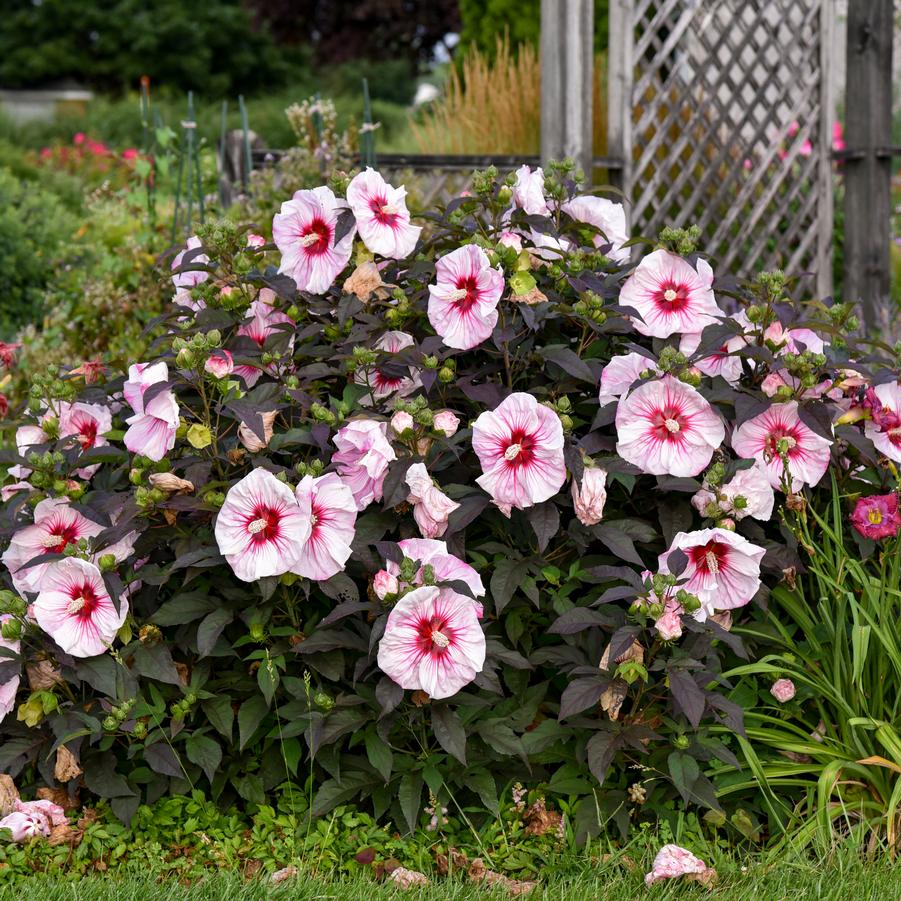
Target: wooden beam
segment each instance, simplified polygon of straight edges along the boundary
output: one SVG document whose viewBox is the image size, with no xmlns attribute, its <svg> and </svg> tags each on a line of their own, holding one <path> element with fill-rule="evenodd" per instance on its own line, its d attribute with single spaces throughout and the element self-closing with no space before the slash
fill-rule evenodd
<svg viewBox="0 0 901 901">
<path fill-rule="evenodd" d="M 623 160 L 621 170 L 611 174 L 611 182 L 624 193 L 627 222 L 631 224 L 632 176 L 633 169 L 632 142 L 633 41 L 632 8 L 631 0 L 610 0 L 607 92 L 608 112 L 608 153 Z"/>
<path fill-rule="evenodd" d="M 571 156 L 583 170 L 590 182 L 593 150 L 592 143 L 592 96 L 594 0 L 542 0 L 540 49 L 541 67 L 541 152 L 542 162 Z"/>
<path fill-rule="evenodd" d="M 820 51 L 819 96 L 820 116 L 819 123 L 817 191 L 818 197 L 817 221 L 818 227 L 815 270 L 817 293 L 820 298 L 832 295 L 833 289 L 834 182 L 832 159 L 832 134 L 835 111 L 835 99 L 833 95 L 831 63 L 835 51 L 835 0 L 823 0 L 820 15 Z"/>
<path fill-rule="evenodd" d="M 844 161 L 845 179 L 845 223 L 843 300 L 861 303 L 865 325 L 870 329 L 882 320 L 890 301 L 890 285 L 891 157 L 886 151 L 891 142 L 893 0 L 853 0 L 848 6 L 846 60 L 846 137 L 848 153 Z"/>
</svg>

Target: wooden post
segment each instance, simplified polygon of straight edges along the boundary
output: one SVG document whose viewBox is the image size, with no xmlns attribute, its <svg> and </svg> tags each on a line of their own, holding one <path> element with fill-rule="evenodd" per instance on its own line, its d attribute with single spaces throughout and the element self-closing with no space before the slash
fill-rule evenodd
<svg viewBox="0 0 901 901">
<path fill-rule="evenodd" d="M 845 182 L 844 300 L 862 303 L 864 322 L 869 329 L 879 322 L 889 302 L 891 201 L 890 194 L 891 163 L 890 144 L 891 135 L 893 0 L 855 0 L 848 5 L 846 61 L 846 140 L 849 148 L 844 156 Z"/>
<path fill-rule="evenodd" d="M 572 157 L 584 171 L 590 184 L 592 173 L 592 95 L 594 0 L 542 0 L 540 49 L 541 67 L 541 161 Z"/>
<path fill-rule="evenodd" d="M 834 179 L 832 159 L 832 145 L 835 103 L 832 81 L 831 61 L 835 52 L 835 0 L 822 0 L 820 15 L 820 71 L 819 75 L 820 109 L 818 151 L 819 156 L 817 181 L 818 205 L 817 217 L 818 229 L 816 255 L 816 292 L 821 299 L 833 294 Z"/>
<path fill-rule="evenodd" d="M 622 170 L 611 170 L 611 183 L 623 192 L 627 221 L 631 225 L 632 155 L 632 103 L 633 69 L 632 54 L 634 33 L 632 27 L 631 0 L 609 0 L 609 33 L 607 91 L 608 111 L 608 155 L 622 160 Z"/>
</svg>

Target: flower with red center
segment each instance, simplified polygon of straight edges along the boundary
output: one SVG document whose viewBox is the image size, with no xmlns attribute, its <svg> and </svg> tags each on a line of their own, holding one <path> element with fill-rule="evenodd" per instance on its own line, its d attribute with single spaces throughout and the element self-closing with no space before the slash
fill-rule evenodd
<svg viewBox="0 0 901 901">
<path fill-rule="evenodd" d="M 12 368 L 13 363 L 16 351 L 21 347 L 21 343 L 9 343 L 0 341 L 0 364 L 1 364 L 8 369 Z"/>
<path fill-rule="evenodd" d="M 292 567 L 292 572 L 315 581 L 323 581 L 343 570 L 351 554 L 351 544 L 354 538 L 357 509 L 352 492 L 336 473 L 328 473 L 320 477 L 305 476 L 296 488 L 296 498 L 302 515 L 308 518 L 311 526 L 310 536 L 303 547 L 297 562 Z"/>
<path fill-rule="evenodd" d="M 128 613 L 128 600 L 121 598 L 117 609 L 105 586 L 100 570 L 94 564 L 72 557 L 53 563 L 47 570 L 41 581 L 40 591 L 34 605 L 34 615 L 38 624 L 59 646 L 63 651 L 76 657 L 91 657 L 104 653 L 112 644 Z"/>
<path fill-rule="evenodd" d="M 134 411 L 134 415 L 125 420 L 129 427 L 122 439 L 130 452 L 145 456 L 154 461 L 159 461 L 174 447 L 179 421 L 179 407 L 174 395 L 168 388 L 160 389 L 155 388 L 151 393 L 150 399 L 145 401 L 145 395 L 152 385 L 168 381 L 168 366 L 163 362 L 155 364 L 135 364 L 129 367 L 129 378 L 123 386 L 124 396 Z"/>
<path fill-rule="evenodd" d="M 544 190 L 544 174 L 541 166 L 533 170 L 527 165 L 523 165 L 515 172 L 516 180 L 512 190 L 512 197 L 514 205 L 522 210 L 528 215 L 538 215 L 549 216 L 550 212 Z"/>
<path fill-rule="evenodd" d="M 61 438 L 74 437 L 83 451 L 108 445 L 108 440 L 102 436 L 112 428 L 112 417 L 109 409 L 97 404 L 61 402 L 59 406 L 59 425 Z M 79 478 L 90 479 L 97 470 L 100 463 L 76 470 Z"/>
<path fill-rule="evenodd" d="M 266 469 L 257 468 L 230 488 L 216 521 L 214 533 L 219 549 L 239 579 L 250 582 L 269 576 L 281 575 L 292 570 L 297 563 L 311 532 L 310 514 L 304 515 L 292 490 Z"/>
<path fill-rule="evenodd" d="M 445 541 L 424 539 L 404 539 L 397 543 L 405 557 L 420 563 L 420 568 L 415 576 L 414 586 L 422 585 L 423 568 L 428 565 L 432 568 L 436 582 L 449 582 L 460 581 L 466 583 L 475 598 L 485 597 L 486 592 L 480 576 L 474 568 L 459 558 L 449 553 Z M 390 578 L 396 579 L 400 572 L 400 567 L 395 561 L 387 560 L 385 571 Z M 478 617 L 481 618 L 483 612 L 481 603 L 475 602 Z"/>
<path fill-rule="evenodd" d="M 805 485 L 816 486 L 829 466 L 831 441 L 815 432 L 800 419 L 797 401 L 774 405 L 762 413 L 742 423 L 732 435 L 732 447 L 739 456 L 746 459 L 763 460 L 771 486 L 779 490 L 787 476 L 792 493 L 798 491 Z"/>
<path fill-rule="evenodd" d="M 413 515 L 423 537 L 429 539 L 441 538 L 447 528 L 449 515 L 461 505 L 449 499 L 433 481 L 423 463 L 415 463 L 408 468 L 405 480 L 409 489 L 408 502 L 413 505 Z"/>
<path fill-rule="evenodd" d="M 660 248 L 645 257 L 623 285 L 620 294 L 620 303 L 637 311 L 641 318 L 633 318 L 634 327 L 643 335 L 665 338 L 677 333 L 698 332 L 721 319 L 724 315 L 717 305 L 712 288 L 713 272 L 707 261 L 698 258 L 696 269 L 681 257 Z"/>
<path fill-rule="evenodd" d="M 742 335 L 737 335 L 728 339 L 717 348 L 713 349 L 709 355 L 691 362 L 701 372 L 712 377 L 721 376 L 731 385 L 737 385 L 742 375 L 741 358 L 738 353 L 747 346 L 747 339 Z M 689 360 L 701 344 L 703 336 L 701 332 L 691 332 L 683 335 L 680 341 L 679 349 Z"/>
<path fill-rule="evenodd" d="M 410 366 L 404 366 L 388 358 L 384 364 L 358 369 L 355 374 L 355 383 L 370 386 L 373 398 L 380 400 L 395 394 L 400 397 L 404 397 L 421 387 L 421 380 L 417 368 Z M 395 354 L 415 344 L 414 338 L 409 334 L 402 331 L 387 331 L 376 341 L 374 348 L 389 354 Z"/>
<path fill-rule="evenodd" d="M 874 541 L 882 539 L 895 537 L 901 529 L 901 515 L 899 515 L 899 497 L 895 492 L 887 495 L 876 495 L 860 498 L 857 502 L 854 510 L 850 517 L 851 523 L 857 532 L 863 536 Z"/>
<path fill-rule="evenodd" d="M 70 371 L 72 375 L 81 375 L 84 379 L 86 385 L 92 384 L 100 381 L 106 373 L 106 366 L 101 360 L 90 360 L 84 362 L 78 367 Z"/>
<path fill-rule="evenodd" d="M 541 404 L 530 394 L 518 392 L 510 395 L 493 411 L 482 412 L 473 425 L 472 440 L 483 474 L 475 480 L 490 495 L 495 503 L 508 517 L 512 507 L 523 509 L 547 500 L 555 495 L 565 482 L 566 474 L 563 450 L 563 430 L 558 414 Z"/>
<path fill-rule="evenodd" d="M 896 381 L 875 386 L 871 393 L 871 413 L 872 419 L 865 424 L 865 434 L 872 440 L 875 447 L 884 455 L 893 461 L 901 463 L 901 385 Z"/>
<path fill-rule="evenodd" d="M 472 601 L 449 588 L 422 586 L 404 595 L 390 612 L 385 627 L 385 633 L 379 644 L 377 661 L 380 669 L 402 688 L 423 691 L 435 700 L 451 697 L 472 681 L 485 665 L 486 641 Z"/>
<path fill-rule="evenodd" d="M 338 450 L 332 455 L 332 462 L 336 465 L 338 473 L 352 491 L 358 510 L 363 510 L 371 503 L 382 499 L 382 487 L 387 474 L 389 463 L 396 459 L 396 454 L 387 437 L 388 423 L 365 419 L 351 421 L 339 430 L 333 440 Z"/>
<path fill-rule="evenodd" d="M 275 299 L 270 289 L 263 289 L 258 298 L 251 303 L 244 320 L 237 330 L 237 336 L 248 338 L 262 351 L 266 348 L 270 339 L 289 355 L 294 349 L 294 321 L 284 313 L 274 308 L 270 301 Z M 262 370 L 257 366 L 243 364 L 234 366 L 233 373 L 243 379 L 248 388 L 252 388 L 261 376 Z M 275 374 L 275 368 L 271 366 L 265 369 L 270 375 Z"/>
<path fill-rule="evenodd" d="M 17 672 L 5 680 L 0 680 L 0 723 L 14 709 L 16 695 L 20 681 L 20 674 Z M 0 650 L 4 650 L 18 656 L 20 652 L 20 641 L 4 639 L 0 633 Z M 0 627 L 11 618 L 11 614 L 0 614 Z M 0 654 L 0 663 L 11 663 L 11 657 Z"/>
<path fill-rule="evenodd" d="M 595 226 L 602 234 L 593 235 L 593 243 L 595 247 L 610 246 L 606 256 L 618 263 L 625 263 L 629 261 L 631 250 L 622 246 L 629 240 L 624 208 L 622 204 L 613 202 L 607 198 L 586 195 L 576 197 L 562 205 L 561 209 L 577 222 L 582 222 Z"/>
<path fill-rule="evenodd" d="M 498 320 L 497 306 L 504 289 L 504 278 L 500 268 L 492 268 L 485 252 L 479 246 L 468 244 L 438 259 L 436 263 L 436 284 L 429 286 L 428 319 L 447 347 L 463 350 L 472 349 L 489 338 Z"/>
<path fill-rule="evenodd" d="M 395 188 L 386 182 L 380 174 L 368 166 L 365 171 L 358 174 L 349 183 L 346 194 L 348 202 L 353 212 L 360 235 L 367 249 L 376 254 L 393 259 L 401 259 L 412 254 L 422 229 L 411 224 L 405 199 L 406 193 L 404 186 Z"/>
<path fill-rule="evenodd" d="M 599 398 L 600 405 L 603 406 L 616 400 L 629 391 L 635 382 L 642 378 L 644 373 L 659 374 L 660 371 L 655 361 L 637 352 L 631 352 L 627 354 L 614 357 L 604 366 L 601 372 Z"/>
<path fill-rule="evenodd" d="M 720 528 L 677 533 L 669 549 L 658 557 L 659 573 L 670 574 L 668 560 L 673 551 L 680 550 L 687 558 L 687 564 L 679 576 L 682 581 L 680 587 L 697 596 L 701 603 L 700 620 L 719 610 L 727 610 L 743 606 L 750 602 L 760 588 L 760 563 L 766 552 L 735 532 Z"/>
<path fill-rule="evenodd" d="M 282 204 L 281 211 L 273 218 L 273 239 L 282 255 L 279 272 L 287 274 L 293 278 L 299 290 L 315 294 L 324 294 L 350 260 L 356 228 L 353 224 L 337 242 L 336 233 L 339 216 L 348 204 L 338 199 L 328 187 L 321 186 L 314 189 L 297 191 L 291 200 Z"/>
<path fill-rule="evenodd" d="M 625 460 L 639 467 L 643 472 L 654 475 L 695 476 L 707 467 L 715 450 L 719 448 L 725 436 L 724 424 L 712 407 L 695 389 L 668 375 L 643 384 L 619 400 L 616 413 L 617 453 Z"/>
<path fill-rule="evenodd" d="M 210 263 L 209 257 L 203 253 L 190 253 L 203 247 L 201 241 L 196 235 L 187 239 L 185 248 L 176 255 L 171 264 L 172 271 L 184 265 L 189 266 L 204 266 Z M 177 273 L 172 276 L 172 281 L 177 291 L 188 291 L 192 288 L 208 280 L 210 276 L 210 272 L 200 269 L 194 269 Z M 184 261 L 187 254 L 188 260 Z"/>
</svg>

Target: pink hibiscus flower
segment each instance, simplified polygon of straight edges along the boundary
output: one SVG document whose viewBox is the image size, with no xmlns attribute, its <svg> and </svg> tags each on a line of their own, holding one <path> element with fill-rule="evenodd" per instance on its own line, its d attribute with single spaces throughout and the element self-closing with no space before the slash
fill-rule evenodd
<svg viewBox="0 0 901 901">
<path fill-rule="evenodd" d="M 172 275 L 172 281 L 177 291 L 188 291 L 195 286 L 208 280 L 211 273 L 201 270 L 189 270 Z M 180 267 L 187 252 L 202 247 L 201 241 L 196 235 L 187 239 L 185 248 L 176 255 L 171 264 L 171 269 L 176 269 Z M 190 260 L 189 265 L 208 265 L 211 259 L 205 254 L 200 254 L 195 256 Z"/>
<path fill-rule="evenodd" d="M 681 257 L 660 248 L 645 257 L 623 285 L 620 294 L 620 304 L 636 309 L 641 318 L 633 320 L 634 327 L 643 335 L 665 338 L 677 333 L 697 332 L 718 321 L 723 315 L 716 302 L 712 288 L 713 272 L 707 261 L 698 258 L 697 270 Z"/>
<path fill-rule="evenodd" d="M 168 368 L 164 362 L 153 364 L 133 364 L 129 369 L 129 378 L 123 386 L 123 394 L 135 413 L 125 421 L 129 427 L 122 439 L 130 452 L 145 456 L 154 461 L 160 461 L 174 447 L 179 421 L 179 407 L 174 395 L 170 389 L 158 390 L 145 405 L 144 396 L 150 386 L 168 380 Z"/>
<path fill-rule="evenodd" d="M 337 432 L 333 440 L 338 450 L 331 456 L 339 474 L 352 491 L 358 510 L 363 510 L 372 502 L 381 500 L 383 483 L 387 474 L 389 463 L 396 459 L 396 454 L 387 437 L 387 423 L 364 419 L 351 421 Z"/>
<path fill-rule="evenodd" d="M 705 874 L 708 869 L 704 862 L 685 849 L 673 844 L 667 844 L 660 849 L 653 862 L 652 869 L 645 877 L 645 881 L 648 886 L 663 880 L 676 878 L 690 874 Z"/>
<path fill-rule="evenodd" d="M 472 681 L 483 668 L 486 654 L 486 641 L 471 600 L 447 588 L 424 586 L 405 594 L 389 613 L 384 635 L 379 644 L 377 660 L 380 669 L 404 689 L 421 690 L 436 700 L 451 697 Z"/>
<path fill-rule="evenodd" d="M 796 687 L 791 679 L 783 678 L 776 681 L 773 685 L 770 690 L 771 695 L 781 704 L 787 703 L 793 699 L 796 693 Z"/>
<path fill-rule="evenodd" d="M 40 627 L 67 653 L 77 657 L 90 657 L 104 653 L 113 642 L 128 613 L 128 600 L 120 598 L 118 611 L 107 591 L 100 570 L 93 564 L 73 557 L 56 562 L 49 566 L 41 581 L 40 590 L 34 605 L 34 616 Z"/>
<path fill-rule="evenodd" d="M 278 335 L 288 335 L 287 352 L 291 354 L 294 344 L 294 322 L 287 315 L 273 307 L 268 301 L 268 297 L 261 291 L 260 296 L 251 303 L 244 320 L 237 331 L 237 335 L 250 338 L 258 346 L 261 351 L 265 349 L 267 341 L 270 337 Z M 234 367 L 234 373 L 243 379 L 248 388 L 253 388 L 263 372 L 256 366 L 242 364 Z M 271 374 L 275 373 L 274 367 L 269 367 L 264 370 Z M 290 330 L 282 327 L 289 326 Z"/>
<path fill-rule="evenodd" d="M 292 572 L 315 581 L 323 581 L 343 570 L 352 552 L 351 545 L 354 537 L 357 508 L 351 489 L 333 472 L 317 478 L 308 475 L 302 479 L 295 492 L 302 515 L 308 517 L 311 527 L 310 535 L 292 568 Z"/>
<path fill-rule="evenodd" d="M 564 483 L 566 474 L 563 451 L 563 429 L 559 418 L 555 412 L 539 404 L 533 396 L 525 393 L 512 393 L 495 410 L 482 412 L 473 425 L 472 440 L 483 474 L 475 480 L 492 498 L 495 504 L 509 517 L 512 507 L 522 509 L 547 500 L 558 492 Z"/>
<path fill-rule="evenodd" d="M 358 370 L 355 374 L 355 383 L 371 386 L 373 398 L 380 400 L 395 394 L 400 397 L 405 397 L 422 385 L 418 371 L 412 367 L 408 367 L 409 376 L 399 376 L 394 372 L 384 371 L 377 365 L 364 370 Z M 400 331 L 390 331 L 383 334 L 375 344 L 375 349 L 395 354 L 415 343 L 414 338 L 407 333 Z"/>
<path fill-rule="evenodd" d="M 771 324 L 764 332 L 765 339 L 775 345 L 779 354 L 792 353 L 799 354 L 806 350 L 815 353 L 822 353 L 826 345 L 820 336 L 810 329 L 801 327 L 795 328 L 786 328 L 781 322 L 777 321 Z"/>
<path fill-rule="evenodd" d="M 0 820 L 0 829 L 10 829 L 12 841 L 22 843 L 38 837 L 46 837 L 50 835 L 51 827 L 49 821 L 40 811 L 35 810 L 23 811 L 15 810 Z"/>
<path fill-rule="evenodd" d="M 655 361 L 641 354 L 634 352 L 612 358 L 604 367 L 601 372 L 599 399 L 601 407 L 612 402 L 629 391 L 633 384 L 639 380 L 644 372 L 659 374 L 659 369 Z"/>
<path fill-rule="evenodd" d="M 561 209 L 574 220 L 592 225 L 599 229 L 604 234 L 593 236 L 594 247 L 612 245 L 607 255 L 617 263 L 627 263 L 632 252 L 623 246 L 629 239 L 624 206 L 606 198 L 587 195 L 576 197 L 562 205 Z"/>
<path fill-rule="evenodd" d="M 204 367 L 205 372 L 216 378 L 225 378 L 233 373 L 235 369 L 232 354 L 227 350 L 222 349 L 212 352 L 205 362 Z"/>
<path fill-rule="evenodd" d="M 408 500 L 414 506 L 413 515 L 423 537 L 429 539 L 441 538 L 447 528 L 449 515 L 461 506 L 449 498 L 440 488 L 436 486 L 423 463 L 415 463 L 408 468 L 405 480 L 410 490 Z"/>
<path fill-rule="evenodd" d="M 851 524 L 862 536 L 875 541 L 885 538 L 894 538 L 901 529 L 901 515 L 899 515 L 899 496 L 895 493 L 885 495 L 876 495 L 860 498 L 857 502 L 854 510 L 850 517 Z"/>
<path fill-rule="evenodd" d="M 617 452 L 623 459 L 639 467 L 643 472 L 656 475 L 695 476 L 707 467 L 715 450 L 719 448 L 725 436 L 724 424 L 712 407 L 695 389 L 668 375 L 641 385 L 620 400 L 616 411 Z"/>
<path fill-rule="evenodd" d="M 865 435 L 872 440 L 877 450 L 893 461 L 901 463 L 901 385 L 895 382 L 878 385 L 873 389 L 874 401 L 871 412 L 872 419 L 865 423 Z"/>
<path fill-rule="evenodd" d="M 310 514 L 305 516 L 291 489 L 266 469 L 256 468 L 230 488 L 215 523 L 215 536 L 219 549 L 239 579 L 249 582 L 268 576 L 278 576 L 290 571 L 297 564 L 304 546 L 311 533 Z"/>
<path fill-rule="evenodd" d="M 794 401 L 784 404 L 775 404 L 765 411 L 741 424 L 735 431 L 732 437 L 733 450 L 742 458 L 764 460 L 770 484 L 777 489 L 781 488 L 785 475 L 789 478 L 791 491 L 797 491 L 805 485 L 817 485 L 829 466 L 831 441 L 819 435 L 802 422 L 798 414 L 798 403 Z M 789 473 L 785 473 L 783 454 L 787 457 Z"/>
<path fill-rule="evenodd" d="M 281 211 L 273 218 L 273 239 L 282 255 L 279 272 L 287 274 L 293 278 L 299 290 L 320 295 L 328 290 L 350 259 L 356 229 L 354 225 L 336 244 L 335 237 L 339 214 L 348 205 L 336 197 L 328 187 L 322 186 L 314 189 L 297 191 L 291 200 L 282 204 Z"/>
<path fill-rule="evenodd" d="M 504 278 L 500 268 L 491 268 L 487 254 L 479 247 L 470 243 L 438 259 L 436 263 L 436 284 L 429 287 L 428 319 L 448 347 L 464 350 L 474 348 L 489 338 L 498 320 L 497 306 L 504 289 Z"/>
<path fill-rule="evenodd" d="M 579 521 L 586 526 L 595 525 L 601 521 L 607 497 L 606 484 L 606 471 L 597 467 L 584 468 L 580 485 L 574 475 L 572 485 L 572 494 L 574 510 Z"/>
<path fill-rule="evenodd" d="M 430 539 L 404 539 L 397 543 L 406 558 L 421 562 L 413 584 L 417 586 L 422 585 L 422 568 L 428 565 L 432 567 L 436 582 L 462 581 L 467 585 L 475 598 L 485 597 L 486 592 L 478 572 L 471 566 L 459 558 L 449 553 L 445 541 Z M 399 564 L 389 560 L 386 564 L 387 575 L 396 580 L 400 572 Z M 477 615 L 481 618 L 483 612 L 482 605 L 477 603 Z"/>
<path fill-rule="evenodd" d="M 97 404 L 79 403 L 70 404 L 63 402 L 59 406 L 60 438 L 75 437 L 83 451 L 108 445 L 108 440 L 102 436 L 112 428 L 112 417 L 109 408 Z M 78 477 L 89 480 L 101 465 L 95 464 L 77 469 Z"/>
<path fill-rule="evenodd" d="M 668 558 L 674 550 L 681 550 L 689 560 L 680 577 L 684 582 L 681 587 L 697 596 L 702 605 L 703 615 L 711 615 L 717 610 L 733 609 L 748 604 L 760 588 L 760 562 L 767 551 L 734 532 L 720 528 L 677 533 L 669 549 L 658 557 L 659 572 L 669 575 Z"/>
<path fill-rule="evenodd" d="M 36 451 L 39 446 L 47 443 L 49 439 L 41 427 L 36 425 L 25 425 L 19 427 L 16 431 L 15 441 L 19 455 L 26 458 L 32 451 Z M 21 465 L 15 465 L 8 468 L 9 475 L 18 479 L 25 479 L 32 473 L 31 469 Z"/>
<path fill-rule="evenodd" d="M 730 516 L 737 521 L 749 517 L 768 522 L 771 517 L 775 502 L 775 494 L 764 464 L 761 460 L 757 460 L 751 467 L 737 471 L 734 477 L 727 483 L 714 490 L 705 486 L 692 497 L 692 505 L 703 515 L 707 515 L 707 508 L 711 503 L 716 504 L 721 512 Z"/>
<path fill-rule="evenodd" d="M 693 362 L 694 366 L 703 373 L 712 377 L 721 376 L 731 385 L 737 385 L 740 380 L 742 373 L 741 357 L 737 354 L 747 345 L 747 339 L 742 335 L 737 335 L 729 339 L 709 355 Z M 679 351 L 689 358 L 696 352 L 701 343 L 702 337 L 701 332 L 685 333 L 680 340 Z"/>
<path fill-rule="evenodd" d="M 393 259 L 401 259 L 410 255 L 414 249 L 422 229 L 410 224 L 410 215 L 405 202 L 406 191 L 403 186 L 396 188 L 386 183 L 382 176 L 368 166 L 365 171 L 360 173 L 353 178 L 347 188 L 347 200 L 353 212 L 360 235 L 366 247 L 373 253 Z"/>
<path fill-rule="evenodd" d="M 523 210 L 527 215 L 538 215 L 549 216 L 550 212 L 544 192 L 544 174 L 541 166 L 533 170 L 527 165 L 523 165 L 516 172 L 516 179 L 512 192 L 513 205 Z"/>
<path fill-rule="evenodd" d="M 20 675 L 17 673 L 10 678 L 0 683 L 0 723 L 15 708 L 15 699 L 20 683 Z M 0 635 L 0 649 L 4 649 L 16 655 L 20 654 L 20 642 L 16 640 L 7 640 Z M 11 614 L 0 614 L 0 626 L 11 618 Z M 10 658 L 0 655 L 0 663 L 10 663 Z"/>
</svg>

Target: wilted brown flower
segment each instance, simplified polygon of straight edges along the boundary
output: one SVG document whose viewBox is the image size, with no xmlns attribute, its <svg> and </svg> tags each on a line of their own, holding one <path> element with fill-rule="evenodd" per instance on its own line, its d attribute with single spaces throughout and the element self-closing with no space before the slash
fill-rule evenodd
<svg viewBox="0 0 901 901">
<path fill-rule="evenodd" d="M 276 415 L 276 411 L 267 411 L 260 414 L 263 421 L 263 426 L 264 440 L 261 440 L 254 430 L 242 422 L 239 428 L 238 434 L 240 440 L 246 449 L 252 453 L 256 453 L 268 446 L 273 434 L 273 428 Z"/>
</svg>

